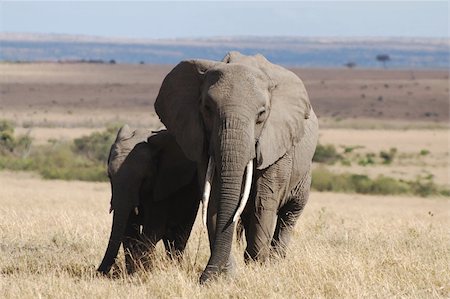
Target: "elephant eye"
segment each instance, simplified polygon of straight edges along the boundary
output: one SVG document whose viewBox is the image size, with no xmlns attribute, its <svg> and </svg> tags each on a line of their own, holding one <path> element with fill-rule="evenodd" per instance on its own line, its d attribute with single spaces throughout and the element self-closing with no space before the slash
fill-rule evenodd
<svg viewBox="0 0 450 299">
<path fill-rule="evenodd" d="M 266 114 L 266 110 L 265 107 L 261 107 L 258 111 L 257 116 L 257 124 L 258 124 L 262 123 L 265 119 Z"/>
</svg>

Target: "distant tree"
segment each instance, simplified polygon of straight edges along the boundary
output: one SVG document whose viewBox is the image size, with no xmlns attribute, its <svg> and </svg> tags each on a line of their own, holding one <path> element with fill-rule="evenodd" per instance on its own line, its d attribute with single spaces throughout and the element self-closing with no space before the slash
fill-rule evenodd
<svg viewBox="0 0 450 299">
<path fill-rule="evenodd" d="M 391 60 L 389 55 L 385 54 L 380 54 L 376 56 L 376 60 L 382 63 L 384 68 L 386 68 L 386 62 L 390 61 Z"/>
<path fill-rule="evenodd" d="M 144 61 L 140 61 L 140 64 L 143 65 L 146 63 Z"/>
<path fill-rule="evenodd" d="M 112 59 L 108 62 L 111 64 L 116 64 L 116 61 L 113 59 Z"/>
<path fill-rule="evenodd" d="M 351 61 L 349 62 L 348 62 L 345 64 L 343 65 L 350 69 L 354 68 L 356 65 L 356 63 Z"/>
</svg>

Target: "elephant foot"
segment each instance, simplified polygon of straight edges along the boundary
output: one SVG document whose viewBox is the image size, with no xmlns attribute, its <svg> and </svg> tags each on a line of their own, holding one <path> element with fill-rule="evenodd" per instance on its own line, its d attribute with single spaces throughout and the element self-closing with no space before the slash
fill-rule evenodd
<svg viewBox="0 0 450 299">
<path fill-rule="evenodd" d="M 236 273 L 236 264 L 234 260 L 234 258 L 230 257 L 229 261 L 225 264 L 227 265 L 221 267 L 213 265 L 207 265 L 205 269 L 201 275 L 199 280 L 200 284 L 204 284 L 222 275 L 226 276 L 227 277 L 233 277 Z"/>
<path fill-rule="evenodd" d="M 207 265 L 205 269 L 202 273 L 199 280 L 200 284 L 206 284 L 207 282 L 212 280 L 218 277 L 220 273 L 219 266 Z"/>
<path fill-rule="evenodd" d="M 107 275 L 110 271 L 115 262 L 115 259 L 112 259 L 105 257 L 100 265 L 96 271 L 104 275 Z"/>
</svg>

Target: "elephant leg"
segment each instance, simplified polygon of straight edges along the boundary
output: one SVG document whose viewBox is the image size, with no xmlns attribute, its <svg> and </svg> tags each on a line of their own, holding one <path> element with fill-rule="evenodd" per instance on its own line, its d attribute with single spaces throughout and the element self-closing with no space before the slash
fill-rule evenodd
<svg viewBox="0 0 450 299">
<path fill-rule="evenodd" d="M 255 175 L 257 179 L 251 195 L 253 199 L 248 210 L 248 223 L 244 223 L 246 234 L 247 246 L 244 257 L 246 261 L 251 260 L 257 260 L 263 262 L 270 256 L 271 246 L 271 242 L 273 238 L 277 222 L 277 212 L 279 208 L 281 200 L 287 189 L 287 184 L 290 180 L 292 165 L 292 159 L 291 155 L 287 154 L 274 164 L 268 168 L 257 171 Z"/>
<path fill-rule="evenodd" d="M 247 246 L 245 251 L 244 256 L 245 261 L 254 260 L 263 262 L 269 257 L 270 251 L 270 242 L 273 236 L 277 219 L 276 212 L 275 210 L 262 210 L 257 213 L 250 213 L 250 223 L 249 227 L 245 229 L 245 233 L 247 242 Z"/>
<path fill-rule="evenodd" d="M 188 204 L 180 205 L 181 209 L 174 216 L 181 220 L 174 225 L 172 225 L 167 229 L 166 236 L 164 239 L 164 243 L 166 250 L 167 254 L 171 257 L 179 260 L 182 256 L 186 246 L 192 230 L 197 215 L 199 204 L 199 196 L 198 187 L 195 186 L 197 191 L 193 196 L 183 196 L 182 200 Z"/>
<path fill-rule="evenodd" d="M 133 274 L 136 270 L 137 264 L 142 254 L 142 249 L 140 243 L 141 243 L 140 238 L 140 228 L 139 217 L 132 211 L 128 219 L 124 236 L 123 245 L 125 256 L 125 261 L 126 267 L 128 274 Z"/>
<path fill-rule="evenodd" d="M 144 222 L 142 232 L 142 240 L 141 245 L 143 249 L 143 254 L 141 259 L 141 263 L 144 268 L 148 268 L 151 267 L 152 257 L 154 253 L 157 243 L 164 238 L 167 226 L 167 204 L 163 202 L 161 203 L 154 203 L 150 206 L 146 210 Z"/>
<path fill-rule="evenodd" d="M 271 192 L 266 193 L 264 189 L 274 190 L 265 184 L 257 184 L 256 190 L 252 196 L 252 200 L 248 202 L 248 206 L 242 216 L 242 222 L 244 229 L 247 244 L 244 255 L 244 260 L 246 261 L 253 260 L 264 261 L 268 258 L 270 251 L 270 242 L 273 236 L 277 219 L 276 213 L 277 205 Z"/>
<path fill-rule="evenodd" d="M 285 205 L 279 210 L 277 224 L 272 242 L 273 253 L 281 257 L 285 257 L 287 248 L 290 242 L 293 230 L 297 221 L 301 214 L 308 200 L 311 181 L 311 174 L 309 171 L 291 192 L 290 197 Z"/>
<path fill-rule="evenodd" d="M 181 260 L 183 253 L 185 248 L 193 225 L 193 220 L 192 223 L 184 223 L 168 228 L 164 237 L 163 236 L 163 240 L 166 252 L 169 257 L 176 260 Z"/>
<path fill-rule="evenodd" d="M 165 228 L 163 227 L 149 227 L 144 225 L 143 231 L 142 235 L 141 248 L 142 255 L 141 253 L 140 264 L 145 269 L 151 268 L 152 264 L 152 257 L 155 251 L 156 246 L 158 242 L 164 238 L 164 234 Z"/>
</svg>

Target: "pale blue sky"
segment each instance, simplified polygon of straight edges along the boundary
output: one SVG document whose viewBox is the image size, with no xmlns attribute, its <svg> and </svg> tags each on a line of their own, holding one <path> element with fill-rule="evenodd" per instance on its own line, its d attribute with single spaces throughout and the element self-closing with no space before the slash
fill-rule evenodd
<svg viewBox="0 0 450 299">
<path fill-rule="evenodd" d="M 102 1 L 77 2 L 11 1 L 0 0 L 0 32 L 11 32 L 58 33 L 137 38 L 171 38 L 249 35 L 262 36 L 325 36 L 348 37 L 370 36 L 383 37 L 401 36 L 414 37 L 448 37 L 449 17 L 449 1 L 332 1 L 276 2 L 192 2 L 188 1 L 174 2 Z"/>
</svg>

